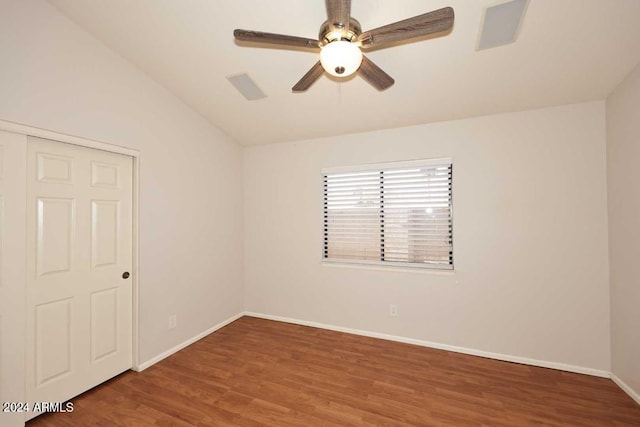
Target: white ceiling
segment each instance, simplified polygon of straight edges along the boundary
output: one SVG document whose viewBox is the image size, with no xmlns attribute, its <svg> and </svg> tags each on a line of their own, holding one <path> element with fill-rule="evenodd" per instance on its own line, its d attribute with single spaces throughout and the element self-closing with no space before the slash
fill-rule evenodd
<svg viewBox="0 0 640 427">
<path fill-rule="evenodd" d="M 234 42 L 232 29 L 239 28 L 315 38 L 326 15 L 324 0 L 243 0 L 225 1 L 203 0 L 50 0 L 58 9 L 175 94 L 190 106 L 242 144 L 251 145 L 312 138 L 578 102 L 604 99 L 640 60 L 640 0 L 530 0 L 517 43 L 482 51 L 475 50 L 484 8 L 502 2 L 494 0 L 353 0 L 352 14 L 366 30 L 450 5 L 455 9 L 455 25 L 451 35 L 371 52 L 367 56 L 396 79 L 395 85 L 380 93 L 358 76 L 340 84 L 324 76 L 305 93 L 292 94 L 291 88 L 318 59 L 316 54 L 302 51 L 241 47 Z M 257 101 L 246 101 L 224 77 L 247 72 L 268 97 Z"/>
</svg>

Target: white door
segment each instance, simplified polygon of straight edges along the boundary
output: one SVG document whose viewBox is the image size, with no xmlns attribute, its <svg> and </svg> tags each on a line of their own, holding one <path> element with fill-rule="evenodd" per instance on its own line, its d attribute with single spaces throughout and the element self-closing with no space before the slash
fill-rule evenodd
<svg viewBox="0 0 640 427">
<path fill-rule="evenodd" d="M 30 137 L 27 150 L 27 343 L 27 399 L 31 402 L 63 402 L 132 367 L 132 278 L 127 277 L 132 265 L 132 157 Z"/>
</svg>

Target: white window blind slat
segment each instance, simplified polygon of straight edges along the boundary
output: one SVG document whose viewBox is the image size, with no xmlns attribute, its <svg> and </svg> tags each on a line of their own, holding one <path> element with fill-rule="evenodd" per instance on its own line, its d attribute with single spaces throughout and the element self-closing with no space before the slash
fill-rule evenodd
<svg viewBox="0 0 640 427">
<path fill-rule="evenodd" d="M 325 260 L 348 260 L 416 265 L 434 268 L 453 269 L 452 224 L 452 163 L 440 164 L 429 161 L 412 161 L 403 166 L 393 165 L 377 165 L 369 171 L 357 166 L 352 172 L 342 167 L 338 172 L 323 172 L 324 183 L 323 256 Z"/>
</svg>

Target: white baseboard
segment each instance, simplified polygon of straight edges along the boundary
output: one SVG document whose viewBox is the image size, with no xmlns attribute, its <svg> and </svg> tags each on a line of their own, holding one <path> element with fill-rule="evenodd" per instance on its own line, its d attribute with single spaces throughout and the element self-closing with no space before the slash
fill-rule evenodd
<svg viewBox="0 0 640 427">
<path fill-rule="evenodd" d="M 611 379 L 625 392 L 637 403 L 640 405 L 640 393 L 639 393 L 634 390 L 618 377 L 614 374 L 612 373 L 611 375 Z"/>
<path fill-rule="evenodd" d="M 177 352 L 223 327 L 244 316 L 245 312 L 241 312 L 223 321 L 201 333 L 148 360 L 133 368 L 134 371 L 140 372 L 155 364 Z"/>
<path fill-rule="evenodd" d="M 467 348 L 409 338 L 374 332 L 354 329 L 308 321 L 295 319 L 252 312 L 244 312 L 247 316 L 301 325 L 365 336 L 438 349 L 504 361 L 577 373 L 606 378 L 610 378 L 611 374 L 607 371 L 549 361 L 540 360 L 508 355 Z"/>
</svg>

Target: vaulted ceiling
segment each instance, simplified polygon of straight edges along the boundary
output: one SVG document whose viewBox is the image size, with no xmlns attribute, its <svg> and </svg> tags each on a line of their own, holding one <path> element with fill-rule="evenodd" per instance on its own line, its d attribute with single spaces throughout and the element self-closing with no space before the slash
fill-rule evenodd
<svg viewBox="0 0 640 427">
<path fill-rule="evenodd" d="M 202 0 L 49 0 L 59 10 L 176 95 L 185 103 L 242 144 L 251 145 L 313 138 L 579 102 L 604 99 L 640 61 L 640 0 L 530 0 L 517 42 L 488 50 L 476 51 L 484 8 L 502 2 L 494 0 L 352 0 L 352 14 L 366 30 L 450 5 L 455 11 L 455 27 L 449 35 L 371 52 L 366 55 L 395 79 L 395 85 L 380 93 L 357 75 L 341 83 L 324 76 L 305 93 L 292 93 L 291 88 L 318 59 L 317 54 L 302 51 L 240 46 L 233 39 L 233 29 L 239 28 L 317 38 L 319 27 L 326 18 L 324 0 L 244 0 L 224 1 Z M 247 102 L 225 77 L 247 72 L 268 97 Z"/>
</svg>

